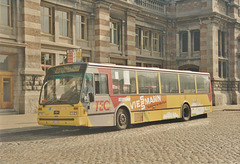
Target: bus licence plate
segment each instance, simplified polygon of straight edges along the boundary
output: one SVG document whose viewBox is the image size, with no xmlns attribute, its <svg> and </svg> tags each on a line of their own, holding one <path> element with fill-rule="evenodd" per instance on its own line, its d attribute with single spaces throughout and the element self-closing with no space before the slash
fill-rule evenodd
<svg viewBox="0 0 240 164">
<path fill-rule="evenodd" d="M 59 124 L 59 120 L 53 120 L 53 124 Z"/>
</svg>

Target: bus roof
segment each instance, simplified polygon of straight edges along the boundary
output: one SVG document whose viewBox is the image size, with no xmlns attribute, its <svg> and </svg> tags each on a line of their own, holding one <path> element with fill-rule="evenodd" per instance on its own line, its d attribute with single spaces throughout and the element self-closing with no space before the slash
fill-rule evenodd
<svg viewBox="0 0 240 164">
<path fill-rule="evenodd" d="M 155 71 L 168 72 L 185 73 L 194 74 L 198 74 L 209 75 L 209 73 L 205 72 L 197 72 L 186 70 L 180 70 L 166 69 L 154 67 L 145 67 L 131 66 L 119 65 L 108 63 L 93 63 L 89 62 L 85 63 L 84 61 L 84 64 L 88 64 L 86 65 L 93 67 L 97 67 L 114 68 L 129 69 L 138 70 L 142 70 Z M 69 64 L 59 65 L 60 66 L 69 65 L 74 65 L 83 64 L 81 63 L 73 63 Z M 58 67 L 58 66 L 54 66 L 54 67 Z"/>
<path fill-rule="evenodd" d="M 100 67 L 118 68 L 127 69 L 142 70 L 155 71 L 170 72 L 185 73 L 200 74 L 209 75 L 209 73 L 205 72 L 197 72 L 186 70 L 180 70 L 166 69 L 154 67 L 145 67 L 131 66 L 119 65 L 108 63 L 104 64 L 106 63 L 91 63 L 89 62 L 88 64 L 89 66 Z"/>
</svg>

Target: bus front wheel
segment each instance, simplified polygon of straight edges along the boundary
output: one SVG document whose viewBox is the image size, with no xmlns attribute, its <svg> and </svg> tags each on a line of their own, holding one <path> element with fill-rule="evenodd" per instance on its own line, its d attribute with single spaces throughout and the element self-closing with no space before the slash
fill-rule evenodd
<svg viewBox="0 0 240 164">
<path fill-rule="evenodd" d="M 117 129 L 121 130 L 126 129 L 129 125 L 129 116 L 125 109 L 120 108 L 117 113 L 116 120 L 116 125 Z"/>
<path fill-rule="evenodd" d="M 182 120 L 184 121 L 188 121 L 191 117 L 191 110 L 188 104 L 184 104 L 182 108 Z"/>
</svg>

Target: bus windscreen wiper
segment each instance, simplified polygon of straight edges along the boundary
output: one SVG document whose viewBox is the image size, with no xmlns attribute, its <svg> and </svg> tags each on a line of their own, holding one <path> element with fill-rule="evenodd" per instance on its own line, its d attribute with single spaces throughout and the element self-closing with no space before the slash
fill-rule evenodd
<svg viewBox="0 0 240 164">
<path fill-rule="evenodd" d="M 44 106 L 47 105 L 52 104 L 59 103 L 63 104 L 61 103 L 69 103 L 65 100 L 54 99 L 54 100 L 49 101 L 44 104 Z"/>
</svg>

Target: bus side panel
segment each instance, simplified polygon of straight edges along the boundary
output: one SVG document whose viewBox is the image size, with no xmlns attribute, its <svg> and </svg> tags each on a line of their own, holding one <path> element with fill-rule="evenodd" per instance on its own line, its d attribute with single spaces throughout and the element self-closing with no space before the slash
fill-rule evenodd
<svg viewBox="0 0 240 164">
<path fill-rule="evenodd" d="M 115 109 L 109 95 L 109 93 L 101 93 L 100 88 L 99 90 L 100 84 L 100 79 L 96 78 L 96 75 L 107 75 L 108 83 L 108 89 L 111 94 L 111 87 L 110 83 L 111 79 L 111 71 L 110 69 L 100 68 L 88 67 L 87 71 L 85 72 L 88 74 L 92 74 L 93 78 L 94 97 L 94 101 L 92 102 L 83 102 L 83 105 L 87 112 L 90 122 L 91 122 L 91 126 L 95 127 L 100 126 L 113 126 L 114 124 L 114 115 Z M 95 93 L 98 91 L 100 93 Z"/>
<path fill-rule="evenodd" d="M 147 95 L 143 96 L 131 96 L 131 98 L 130 109 L 133 111 L 131 115 L 132 117 L 131 123 L 133 124 L 137 123 L 155 121 L 166 119 L 173 119 L 180 118 L 181 116 L 181 104 L 179 99 L 179 95 L 156 95 L 154 96 Z"/>
<path fill-rule="evenodd" d="M 167 109 L 165 110 L 163 110 L 163 118 L 161 119 L 173 119 L 180 118 L 181 116 L 181 106 L 183 102 L 183 100 L 180 95 L 167 95 Z"/>
<path fill-rule="evenodd" d="M 211 99 L 208 94 L 198 94 L 197 96 L 197 100 L 195 106 L 197 107 L 193 107 L 192 110 L 192 116 L 200 115 L 203 114 L 207 113 L 212 112 L 212 103 Z"/>
<path fill-rule="evenodd" d="M 89 119 L 91 123 L 91 124 L 93 127 L 102 126 L 102 127 L 105 126 L 113 126 L 114 124 L 113 119 L 114 121 L 114 114 L 109 113 L 111 114 L 107 114 L 99 115 L 100 114 L 96 115 L 89 115 Z"/>
</svg>

